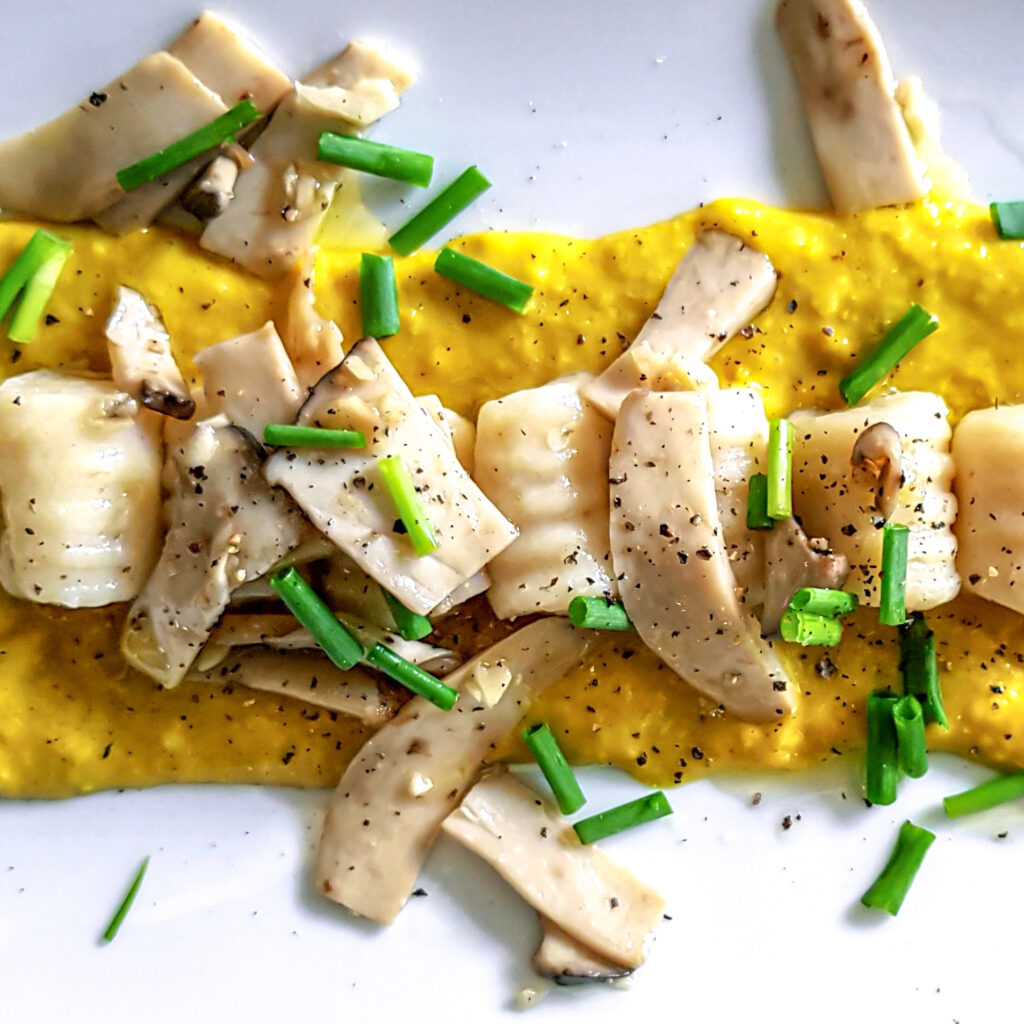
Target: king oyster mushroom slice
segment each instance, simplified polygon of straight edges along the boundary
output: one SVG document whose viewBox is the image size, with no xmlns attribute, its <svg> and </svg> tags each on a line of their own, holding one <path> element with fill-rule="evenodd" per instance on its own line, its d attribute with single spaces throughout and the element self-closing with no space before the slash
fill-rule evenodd
<svg viewBox="0 0 1024 1024">
<path fill-rule="evenodd" d="M 264 427 L 268 424 L 292 424 L 304 400 L 305 394 L 282 342 L 272 322 L 268 322 L 259 329 L 208 347 L 196 353 L 194 361 L 202 376 L 204 392 L 211 414 L 223 414 L 232 422 L 262 441 Z"/>
<path fill-rule="evenodd" d="M 460 414 L 444 406 L 437 394 L 417 396 L 417 402 L 426 411 L 445 434 L 464 468 L 472 477 L 474 468 L 474 449 L 476 437 L 476 427 L 474 423 Z"/>
<path fill-rule="evenodd" d="M 557 985 L 567 986 L 619 979 L 630 975 L 632 970 L 602 956 L 582 944 L 548 917 L 541 912 L 538 916 L 542 931 L 542 938 L 532 960 L 533 968 L 540 976 L 552 979 Z"/>
<path fill-rule="evenodd" d="M 575 630 L 564 619 L 545 618 L 528 625 L 465 663 L 444 681 L 461 693 L 451 712 L 445 712 L 424 699 L 416 696 L 362 748 L 346 770 L 328 806 L 315 872 L 317 888 L 336 902 L 379 923 L 390 923 L 412 893 L 418 875 L 445 819 L 485 767 L 496 743 L 517 724 L 535 697 L 578 663 L 593 642 L 592 631 Z M 503 685 L 491 687 L 500 672 Z"/>
<path fill-rule="evenodd" d="M 229 108 L 244 100 L 250 100 L 262 114 L 268 114 L 291 88 L 291 81 L 250 43 L 219 17 L 205 11 L 167 48 L 167 52 L 177 59 L 205 86 L 220 97 L 225 106 Z M 131 192 L 97 215 L 95 219 L 106 231 L 120 235 L 148 226 L 163 209 L 175 200 L 210 160 L 209 153 L 199 156 Z"/>
<path fill-rule="evenodd" d="M 306 252 L 292 269 L 289 276 L 288 298 L 282 329 L 282 339 L 302 387 L 310 389 L 331 369 L 339 364 L 343 356 L 341 331 L 333 321 L 319 315 L 315 307 L 315 266 L 312 252 Z"/>
<path fill-rule="evenodd" d="M 780 0 L 775 23 L 798 80 L 819 161 L 837 212 L 848 213 L 920 199 L 930 186 L 895 97 L 896 86 L 885 50 L 876 28 L 860 0 Z"/>
<path fill-rule="evenodd" d="M 318 383 L 297 418 L 300 424 L 361 430 L 367 442 L 366 449 L 339 449 L 329 452 L 310 449 L 280 449 L 268 461 L 265 469 L 267 480 L 288 490 L 312 522 L 377 582 L 411 610 L 425 615 L 511 543 L 517 532 L 462 468 L 448 439 L 417 402 L 376 341 L 369 338 L 355 344 L 341 364 Z M 417 557 L 405 532 L 395 532 L 396 515 L 378 466 L 379 458 L 399 455 L 412 477 L 440 545 L 433 553 Z"/>
<path fill-rule="evenodd" d="M 655 311 L 627 350 L 587 387 L 587 397 L 609 418 L 614 419 L 622 401 L 630 390 L 648 385 L 639 369 L 638 354 L 650 348 L 653 357 L 662 360 L 675 353 L 699 361 L 707 361 L 738 331 L 753 320 L 770 302 L 775 292 L 777 276 L 767 256 L 733 235 L 717 229 L 708 229 L 699 234 L 679 263 Z"/>
<path fill-rule="evenodd" d="M 134 67 L 56 119 L 0 144 L 0 208 L 59 222 L 70 222 L 93 217 L 125 194 L 117 180 L 117 171 L 155 153 L 225 112 L 226 107 L 219 97 L 195 78 L 182 62 L 163 51 L 144 58 Z"/>
<path fill-rule="evenodd" d="M 201 237 L 201 247 L 234 261 L 261 276 L 279 280 L 309 251 L 345 169 L 317 160 L 318 139 L 323 130 L 346 134 L 366 125 L 392 107 L 380 104 L 381 94 L 389 91 L 394 103 L 411 81 L 409 74 L 381 58 L 371 67 L 363 45 L 352 44 L 338 57 L 282 98 L 264 131 L 250 149 L 255 164 L 241 175 L 236 185 L 235 196 L 225 212 L 208 223 Z"/>
<path fill-rule="evenodd" d="M 623 401 L 615 426 L 610 463 L 612 554 L 623 604 L 643 641 L 686 681 L 740 717 L 757 721 L 771 720 L 794 709 L 793 693 L 783 666 L 750 611 L 740 603 L 719 517 L 706 399 L 698 393 L 653 393 L 636 390 Z"/>
<path fill-rule="evenodd" d="M 122 637 L 122 652 L 128 663 L 170 688 L 182 681 L 227 605 L 232 591 L 247 579 L 261 575 L 299 542 L 303 532 L 302 515 L 287 495 L 267 485 L 261 472 L 263 450 L 250 435 L 219 417 L 199 423 L 184 445 L 168 452 L 169 474 L 173 481 L 169 503 L 170 525 L 158 563 L 130 610 Z"/>
<path fill-rule="evenodd" d="M 475 478 L 484 492 L 519 529 L 519 537 L 488 564 L 491 585 L 487 597 L 499 619 L 540 612 L 566 615 L 569 602 L 576 596 L 617 597 L 618 589 L 613 577 L 608 532 L 607 464 L 611 441 L 611 425 L 582 394 L 592 376 L 581 374 L 543 386 L 515 392 L 484 404 L 479 412 L 474 460 Z"/>
<path fill-rule="evenodd" d="M 112 376 L 116 384 L 152 411 L 177 419 L 188 420 L 195 414 L 196 404 L 172 355 L 169 335 L 158 310 L 135 290 L 119 285 L 116 305 L 106 323 L 105 332 L 107 337 Z"/>
<path fill-rule="evenodd" d="M 79 378 L 49 370 L 38 370 L 6 379 L 0 386 L 0 487 L 4 527 L 0 542 L 0 583 L 9 594 L 32 601 L 73 607 L 94 607 L 135 598 L 158 556 L 161 534 L 160 501 L 161 440 L 159 419 L 141 410 L 133 398 L 110 381 Z"/>
<path fill-rule="evenodd" d="M 443 823 L 445 833 L 485 859 L 532 906 L 591 951 L 631 971 L 643 963 L 650 939 L 666 905 L 662 897 L 594 845 L 583 845 L 568 822 L 551 803 L 501 768 L 480 779 Z"/>
<path fill-rule="evenodd" d="M 848 409 L 826 413 L 803 409 L 790 415 L 794 433 L 793 460 L 793 510 L 810 536 L 827 537 L 835 552 L 846 557 L 852 570 L 846 586 L 864 605 L 879 606 L 883 516 L 876 509 L 877 482 L 871 477 L 851 469 L 850 458 L 859 436 L 877 423 L 889 423 L 899 435 L 904 483 L 895 496 L 896 507 L 889 521 L 910 527 L 906 584 L 907 610 L 927 610 L 952 600 L 961 588 L 955 565 L 956 541 L 952 528 L 957 512 L 957 502 L 952 493 L 953 463 L 950 453 L 951 431 L 945 402 L 937 395 L 923 391 L 886 395 Z"/>
</svg>

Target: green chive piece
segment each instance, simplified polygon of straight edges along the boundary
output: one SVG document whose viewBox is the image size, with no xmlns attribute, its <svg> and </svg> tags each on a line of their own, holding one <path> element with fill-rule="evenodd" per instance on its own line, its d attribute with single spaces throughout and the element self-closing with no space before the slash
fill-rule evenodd
<svg viewBox="0 0 1024 1024">
<path fill-rule="evenodd" d="M 970 789 L 943 799 L 943 805 L 948 817 L 954 819 L 970 814 L 981 812 L 1011 801 L 1024 797 L 1024 772 L 1016 772 L 993 778 Z"/>
<path fill-rule="evenodd" d="M 409 610 L 395 597 L 385 589 L 381 588 L 382 592 L 398 631 L 403 639 L 411 641 L 423 639 L 432 632 L 432 624 L 427 617 Z"/>
<path fill-rule="evenodd" d="M 852 613 L 858 606 L 858 597 L 854 594 L 837 589 L 808 587 L 799 589 L 792 597 L 789 606 L 791 610 L 829 617 L 839 617 Z"/>
<path fill-rule="evenodd" d="M 867 742 L 865 758 L 865 795 L 868 801 L 875 805 L 888 805 L 894 802 L 897 794 L 898 770 L 896 735 L 893 714 L 896 697 L 886 693 L 873 693 L 868 696 L 867 709 Z"/>
<path fill-rule="evenodd" d="M 768 478 L 765 474 L 757 473 L 750 477 L 748 485 L 748 497 L 746 519 L 748 529 L 772 529 L 775 521 L 768 515 L 767 507 L 768 493 Z"/>
<path fill-rule="evenodd" d="M 989 208 L 991 218 L 1000 238 L 1005 239 L 1024 239 L 1024 202 L 1019 201 L 1011 202 L 991 202 Z"/>
<path fill-rule="evenodd" d="M 903 773 L 912 778 L 918 778 L 926 774 L 928 767 L 926 748 L 924 715 L 921 705 L 914 695 L 907 694 L 897 700 L 892 709 L 896 738 L 898 764 Z"/>
<path fill-rule="evenodd" d="M 485 298 L 520 314 L 524 311 L 533 293 L 533 287 L 482 262 L 446 247 L 439 252 L 435 260 L 434 268 L 437 273 L 475 292 Z"/>
<path fill-rule="evenodd" d="M 792 486 L 791 475 L 793 436 L 792 424 L 786 419 L 772 419 L 769 423 L 769 438 L 766 509 L 769 516 L 774 520 L 780 520 L 792 517 Z"/>
<path fill-rule="evenodd" d="M 121 903 L 114 914 L 102 935 L 103 940 L 109 943 L 115 938 L 127 914 L 133 905 L 146 872 L 150 861 L 150 857 L 148 854 L 142 861 Z"/>
<path fill-rule="evenodd" d="M 842 624 L 838 618 L 789 609 L 780 618 L 780 632 L 784 640 L 806 646 L 835 646 L 840 642 L 842 634 Z"/>
<path fill-rule="evenodd" d="M 907 620 L 905 597 L 909 532 L 909 528 L 904 524 L 888 523 L 883 527 L 883 541 L 881 569 L 879 622 L 885 625 L 896 626 L 904 624 Z"/>
<path fill-rule="evenodd" d="M 317 644 L 337 667 L 347 671 L 360 661 L 364 653 L 363 647 L 293 567 L 270 575 L 269 582 L 295 617 L 309 632 Z"/>
<path fill-rule="evenodd" d="M 71 251 L 69 246 L 66 250 L 59 250 L 52 253 L 29 279 L 13 312 L 8 330 L 8 337 L 14 343 L 25 344 L 33 340 L 61 272 Z"/>
<path fill-rule="evenodd" d="M 318 156 L 319 161 L 331 163 L 374 175 L 422 187 L 429 186 L 432 177 L 434 158 L 428 155 L 354 136 L 341 135 L 326 131 L 319 135 Z"/>
<path fill-rule="evenodd" d="M 385 645 L 377 643 L 366 652 L 366 661 L 401 685 L 447 712 L 455 705 L 459 693 L 442 681 L 396 653 Z"/>
<path fill-rule="evenodd" d="M 523 739 L 542 771 L 555 796 L 562 814 L 567 815 L 574 813 L 586 803 L 586 799 L 574 774 L 549 727 L 544 722 L 527 728 L 522 732 Z"/>
<path fill-rule="evenodd" d="M 934 632 L 928 627 L 924 614 L 915 611 L 900 628 L 901 668 L 905 693 L 913 693 L 922 706 L 926 723 L 934 722 L 948 730 L 948 721 L 944 708 L 939 678 Z"/>
<path fill-rule="evenodd" d="M 65 239 L 48 231 L 40 229 L 34 232 L 29 241 L 0 280 L 0 319 L 4 318 L 18 297 L 29 282 L 43 267 L 50 259 L 59 254 L 66 256 L 72 251 L 72 244 Z"/>
<path fill-rule="evenodd" d="M 403 226 L 390 237 L 389 244 L 393 250 L 403 256 L 409 256 L 420 248 L 482 194 L 491 187 L 490 181 L 474 166 L 470 166 Z"/>
<path fill-rule="evenodd" d="M 844 378 L 839 385 L 840 393 L 848 406 L 856 405 L 878 383 L 920 342 L 938 328 L 938 320 L 915 302 L 885 335 L 872 352 L 863 359 L 851 374 Z"/>
<path fill-rule="evenodd" d="M 431 553 L 439 547 L 439 543 L 422 502 L 409 473 L 400 456 L 389 456 L 378 460 L 378 467 L 398 515 L 405 527 L 416 554 L 421 557 Z"/>
<path fill-rule="evenodd" d="M 281 424 L 267 424 L 264 428 L 263 438 L 266 443 L 273 446 L 339 448 L 366 448 L 365 436 L 359 431 Z"/>
<path fill-rule="evenodd" d="M 577 596 L 570 601 L 568 608 L 568 616 L 573 626 L 590 629 L 628 631 L 635 629 L 621 603 L 614 602 L 598 597 Z"/>
<path fill-rule="evenodd" d="M 672 809 L 663 793 L 658 791 L 576 822 L 573 827 L 582 844 L 589 844 L 628 829 L 657 819 L 672 814 Z"/>
<path fill-rule="evenodd" d="M 182 165 L 216 146 L 233 139 L 236 133 L 262 116 L 260 112 L 251 101 L 246 100 L 236 105 L 210 122 L 159 151 L 117 172 L 116 177 L 124 192 L 130 192 Z"/>
<path fill-rule="evenodd" d="M 363 335 L 378 338 L 393 336 L 400 331 L 399 303 L 397 286 L 392 256 L 362 253 L 360 267 L 360 302 Z"/>
<path fill-rule="evenodd" d="M 925 854 L 935 838 L 935 834 L 906 820 L 901 826 L 895 846 L 883 870 L 861 898 L 861 903 L 867 907 L 883 910 L 895 916 L 898 912 L 923 861 Z"/>
</svg>

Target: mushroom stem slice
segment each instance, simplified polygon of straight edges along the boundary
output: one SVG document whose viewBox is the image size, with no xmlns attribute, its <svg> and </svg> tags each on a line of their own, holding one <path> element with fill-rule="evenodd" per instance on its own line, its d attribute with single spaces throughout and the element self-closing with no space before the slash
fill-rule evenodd
<svg viewBox="0 0 1024 1024">
<path fill-rule="evenodd" d="M 532 961 L 534 969 L 539 975 L 552 979 L 558 985 L 567 986 L 612 980 L 628 976 L 632 971 L 600 955 L 582 944 L 548 917 L 540 912 L 539 919 L 543 935 Z"/>
</svg>

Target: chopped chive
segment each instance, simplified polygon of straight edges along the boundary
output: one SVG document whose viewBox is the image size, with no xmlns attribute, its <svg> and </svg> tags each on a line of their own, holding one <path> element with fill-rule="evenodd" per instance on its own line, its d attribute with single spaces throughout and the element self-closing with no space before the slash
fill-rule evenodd
<svg viewBox="0 0 1024 1024">
<path fill-rule="evenodd" d="M 293 567 L 270 575 L 269 582 L 295 617 L 309 632 L 317 644 L 335 665 L 344 670 L 351 668 L 363 657 L 364 650 L 361 644 L 335 616 L 298 572 Z"/>
<path fill-rule="evenodd" d="M 69 245 L 66 249 L 54 251 L 28 280 L 12 315 L 8 330 L 8 336 L 11 341 L 22 344 L 32 341 L 71 249 Z"/>
<path fill-rule="evenodd" d="M 470 166 L 388 239 L 391 249 L 403 256 L 409 256 L 420 248 L 492 185 L 490 181 L 474 166 Z"/>
<path fill-rule="evenodd" d="M 772 529 L 775 521 L 767 513 L 768 479 L 765 474 L 757 473 L 750 477 L 748 485 L 748 496 L 746 518 L 747 529 Z"/>
<path fill-rule="evenodd" d="M 3 319 L 30 280 L 53 256 L 62 253 L 66 256 L 72 251 L 72 244 L 65 239 L 46 230 L 38 229 L 33 234 L 28 242 L 0 280 L 0 319 Z"/>
<path fill-rule="evenodd" d="M 896 702 L 896 696 L 882 693 L 872 693 L 868 696 L 867 709 L 867 743 L 865 757 L 865 796 L 870 803 L 877 805 L 890 805 L 896 800 L 898 777 L 898 764 L 893 709 Z"/>
<path fill-rule="evenodd" d="M 268 424 L 264 426 L 263 438 L 266 443 L 273 446 L 343 448 L 366 448 L 365 436 L 359 431 L 281 424 Z"/>
<path fill-rule="evenodd" d="M 410 641 L 422 639 L 431 633 L 433 628 L 432 624 L 427 617 L 409 610 L 395 597 L 385 589 L 381 588 L 382 592 L 398 631 L 402 638 Z"/>
<path fill-rule="evenodd" d="M 485 298 L 522 315 L 533 293 L 533 287 L 482 262 L 446 247 L 439 252 L 435 260 L 434 268 L 437 273 L 475 292 Z"/>
<path fill-rule="evenodd" d="M 573 827 L 580 841 L 586 845 L 641 824 L 672 814 L 672 809 L 663 793 L 658 791 L 576 822 Z"/>
<path fill-rule="evenodd" d="M 458 692 L 437 678 L 382 644 L 376 643 L 366 653 L 366 661 L 401 685 L 447 712 L 454 706 L 458 697 Z"/>
<path fill-rule="evenodd" d="M 573 626 L 593 629 L 627 631 L 635 629 L 621 603 L 614 602 L 598 597 L 577 596 L 570 601 L 568 608 L 568 616 Z"/>
<path fill-rule="evenodd" d="M 910 352 L 912 348 L 938 328 L 938 320 L 916 303 L 911 305 L 905 314 L 890 329 L 870 354 L 861 361 L 854 371 L 840 382 L 839 389 L 844 401 L 850 406 L 855 405 Z"/>
<path fill-rule="evenodd" d="M 896 626 L 904 624 L 907 620 L 905 597 L 909 533 L 909 528 L 904 524 L 888 523 L 883 527 L 883 541 L 881 567 L 879 622 L 885 625 Z"/>
<path fill-rule="evenodd" d="M 925 724 L 921 705 L 913 694 L 907 694 L 896 701 L 892 709 L 896 738 L 898 766 L 910 778 L 919 778 L 927 772 L 928 766 L 925 737 Z"/>
<path fill-rule="evenodd" d="M 397 334 L 400 328 L 397 282 L 395 278 L 393 260 L 391 256 L 362 253 L 360 267 L 360 302 L 363 335 L 378 338 L 388 337 Z"/>
<path fill-rule="evenodd" d="M 236 133 L 262 116 L 260 112 L 250 100 L 244 100 L 210 122 L 159 151 L 117 172 L 117 180 L 124 192 L 130 192 L 182 165 L 209 150 L 234 138 Z"/>
<path fill-rule="evenodd" d="M 785 419 L 771 419 L 769 427 L 769 439 L 766 508 L 768 514 L 774 521 L 792 517 L 792 487 L 791 474 L 793 435 L 792 423 Z"/>
<path fill-rule="evenodd" d="M 1011 202 L 991 202 L 989 208 L 991 218 L 1000 238 L 1007 239 L 1024 239 L 1024 202 L 1019 201 Z"/>
<path fill-rule="evenodd" d="M 542 771 L 555 796 L 562 814 L 569 815 L 578 810 L 586 803 L 586 799 L 573 772 L 550 729 L 544 722 L 527 728 L 522 732 L 523 739 Z"/>
<path fill-rule="evenodd" d="M 103 933 L 103 940 L 109 943 L 114 939 L 120 928 L 136 897 L 148 867 L 151 856 L 147 855 L 142 861 L 123 899 Z"/>
<path fill-rule="evenodd" d="M 378 467 L 398 515 L 405 527 L 416 554 L 421 557 L 431 553 L 438 548 L 439 544 L 422 502 L 409 473 L 400 456 L 389 456 L 378 460 Z"/>
<path fill-rule="evenodd" d="M 789 609 L 780 618 L 780 632 L 784 640 L 797 643 L 803 646 L 835 646 L 840 642 L 842 634 L 842 624 L 839 618 Z"/>
<path fill-rule="evenodd" d="M 1017 772 L 993 778 L 970 789 L 943 799 L 943 805 L 948 817 L 953 819 L 990 809 L 996 806 L 1024 797 L 1024 772 Z"/>
<path fill-rule="evenodd" d="M 422 187 L 430 184 L 434 163 L 432 156 L 354 136 L 341 135 L 324 130 L 319 136 L 318 160 L 331 163 L 378 176 Z"/>
<path fill-rule="evenodd" d="M 901 669 L 905 693 L 913 693 L 922 706 L 926 723 L 934 722 L 948 730 L 948 721 L 944 708 L 940 685 L 934 633 L 928 626 L 923 613 L 915 611 L 900 628 Z"/>
<path fill-rule="evenodd" d="M 793 595 L 789 606 L 791 610 L 830 617 L 839 617 L 852 613 L 858 606 L 858 599 L 856 595 L 845 591 L 835 589 L 806 587 L 799 590 Z"/>
<path fill-rule="evenodd" d="M 867 907 L 883 910 L 895 916 L 899 910 L 931 844 L 935 838 L 935 834 L 906 820 L 901 826 L 895 846 L 883 870 L 861 898 L 862 904 Z"/>
</svg>

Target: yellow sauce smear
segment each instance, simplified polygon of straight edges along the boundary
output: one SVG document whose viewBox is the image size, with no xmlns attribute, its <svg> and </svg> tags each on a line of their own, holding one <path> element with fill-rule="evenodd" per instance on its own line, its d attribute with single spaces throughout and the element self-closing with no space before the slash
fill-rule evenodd
<svg viewBox="0 0 1024 1024">
<path fill-rule="evenodd" d="M 654 307 L 672 270 L 699 228 L 719 225 L 769 254 L 780 275 L 778 292 L 750 338 L 734 338 L 713 361 L 723 384 L 760 387 L 770 416 L 807 406 L 838 407 L 837 382 L 913 300 L 939 317 L 942 329 L 907 356 L 890 381 L 901 389 L 942 393 L 957 421 L 967 410 L 1024 397 L 1024 363 L 1014 349 L 1024 330 L 1024 248 L 997 239 L 984 209 L 955 203 L 930 203 L 848 217 L 782 211 L 728 199 L 653 226 L 585 241 L 540 234 L 493 234 L 459 240 L 456 247 L 537 285 L 533 305 L 522 318 L 455 288 L 432 272 L 433 253 L 396 261 L 404 327 L 385 347 L 415 393 L 437 393 L 450 406 L 472 417 L 482 402 L 578 369 L 600 371 L 630 341 Z M 360 725 L 300 702 L 238 688 L 185 684 L 168 692 L 124 667 L 117 650 L 124 606 L 75 613 L 0 598 L 0 793 L 13 796 L 61 796 L 109 787 L 200 781 L 262 782 L 304 786 L 333 784 L 366 734 Z M 801 697 L 796 715 L 769 725 L 749 725 L 711 707 L 627 633 L 610 636 L 577 671 L 552 686 L 529 717 L 547 720 L 574 761 L 617 764 L 649 784 L 670 785 L 741 765 L 796 768 L 850 753 L 863 745 L 863 709 L 870 690 L 900 684 L 895 631 L 878 625 L 876 612 L 864 608 L 849 622 L 841 647 L 831 651 L 780 646 Z M 56 319 L 25 349 L 0 348 L 6 375 L 42 366 L 105 371 L 104 323 L 117 283 L 137 287 L 161 308 L 185 368 L 197 349 L 258 326 L 284 308 L 284 293 L 207 257 L 191 241 L 157 229 L 118 241 L 86 227 L 67 230 L 76 247 L 49 311 Z M 974 598 L 961 598 L 927 616 L 935 630 L 950 730 L 930 726 L 929 745 L 1006 765 L 1024 765 L 1024 617 Z M 317 263 L 317 302 L 351 341 L 360 335 L 355 252 L 323 249 Z M 452 616 L 439 637 L 468 654 L 502 633 L 481 598 Z M 0 266 L 7 266 L 35 226 L 4 222 L 0 227 Z M 503 754 L 522 755 L 512 739 Z"/>
</svg>

